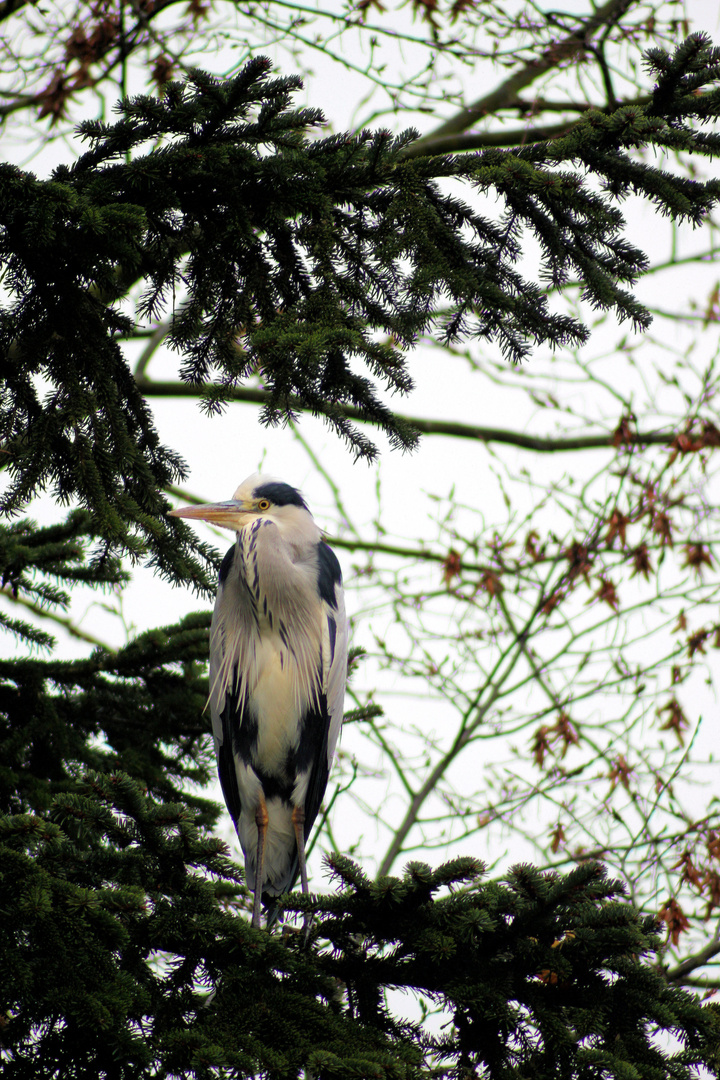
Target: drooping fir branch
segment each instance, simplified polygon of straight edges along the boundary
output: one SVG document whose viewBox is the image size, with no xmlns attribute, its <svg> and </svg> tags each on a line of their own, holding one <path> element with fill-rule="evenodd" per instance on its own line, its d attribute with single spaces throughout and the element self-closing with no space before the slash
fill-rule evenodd
<svg viewBox="0 0 720 1080">
<path fill-rule="evenodd" d="M 129 577 L 115 557 L 100 557 L 98 551 L 93 555 L 89 547 L 93 543 L 102 550 L 102 545 L 89 513 L 85 511 L 72 511 L 64 522 L 40 529 L 33 521 L 25 519 L 0 528 L 0 587 L 12 598 L 39 612 L 65 611 L 71 600 L 66 588 L 80 583 L 97 587 L 120 585 Z M 33 625 L 9 616 L 6 611 L 0 610 L 0 625 L 27 643 L 44 648 L 53 647 L 53 638 Z"/>
<path fill-rule="evenodd" d="M 660 82 L 649 104 L 587 115 L 565 138 L 518 149 L 452 157 L 404 159 L 415 133 L 394 137 L 384 131 L 311 140 L 307 133 L 322 122 L 319 111 L 290 108 L 298 79 L 270 79 L 268 60 L 258 57 L 233 79 L 220 81 L 198 71 L 183 85 L 170 83 L 163 98 L 137 97 L 122 102 L 119 122 L 81 126 L 91 149 L 71 168 L 61 167 L 47 183 L 5 165 L 0 171 L 0 256 L 11 301 L 0 315 L 0 344 L 8 371 L 0 427 L 10 484 L 0 506 L 15 513 L 39 490 L 49 487 L 60 500 L 77 500 L 90 510 L 108 545 L 151 560 L 165 576 L 208 588 L 210 552 L 200 547 L 182 522 L 167 518 L 162 489 L 184 475 L 180 457 L 161 445 L 147 407 L 120 350 L 119 338 L 130 326 L 116 306 L 134 283 L 142 283 L 141 316 L 151 321 L 170 311 L 169 345 L 179 353 L 181 378 L 204 391 L 206 409 L 216 411 L 249 375 L 260 371 L 268 397 L 262 415 L 267 424 L 293 419 L 298 407 L 324 417 L 360 456 L 372 457 L 376 447 L 352 421 L 352 409 L 384 431 L 394 446 L 412 447 L 418 431 L 389 409 L 382 395 L 411 390 L 407 354 L 420 334 L 496 341 L 512 362 L 526 358 L 534 343 L 578 344 L 589 332 L 578 320 L 550 310 L 544 290 L 517 269 L 528 234 L 541 246 L 540 279 L 561 287 L 570 276 L 581 279 L 589 303 L 645 327 L 650 316 L 628 291 L 645 265 L 644 254 L 628 242 L 617 201 L 630 189 L 655 203 L 662 212 L 697 223 L 716 202 L 720 184 L 687 180 L 634 160 L 629 151 L 645 145 L 707 155 L 716 151 L 720 136 L 695 132 L 689 121 L 714 119 L 720 109 L 717 51 L 696 34 L 670 57 L 650 54 Z M 447 178 L 501 197 L 507 211 L 492 221 L 445 188 Z"/>
<path fill-rule="evenodd" d="M 162 801 L 181 800 L 202 810 L 204 823 L 215 821 L 219 807 L 188 790 L 188 784 L 206 785 L 214 771 L 208 719 L 203 713 L 208 694 L 206 666 L 210 617 L 209 611 L 188 616 L 176 625 L 147 631 L 116 652 L 97 648 L 88 658 L 72 661 L 34 657 L 16 657 L 0 661 L 0 812 L 30 813 L 46 809 L 57 791 L 75 791 L 78 772 L 89 768 L 103 772 L 124 769 L 141 781 L 152 797 Z"/>
<path fill-rule="evenodd" d="M 0 945 L 3 980 L 0 996 L 3 1012 L 3 1071 L 8 1080 L 65 1074 L 69 1065 L 89 1076 L 111 1076 L 124 1080 L 216 1080 L 228 1074 L 282 1079 L 298 1075 L 315 1052 L 341 1057 L 348 1076 L 419 1077 L 420 1054 L 407 1036 L 397 1043 L 384 1031 L 369 1025 L 358 1025 L 336 1004 L 337 984 L 311 956 L 280 936 L 259 932 L 234 912 L 243 891 L 240 869 L 228 860 L 224 843 L 200 831 L 192 813 L 182 804 L 156 804 L 126 774 L 89 775 L 78 791 L 57 797 L 50 820 L 20 815 L 0 819 L 0 899 L 5 923 Z M 218 991 L 210 1004 L 207 992 Z"/>
</svg>

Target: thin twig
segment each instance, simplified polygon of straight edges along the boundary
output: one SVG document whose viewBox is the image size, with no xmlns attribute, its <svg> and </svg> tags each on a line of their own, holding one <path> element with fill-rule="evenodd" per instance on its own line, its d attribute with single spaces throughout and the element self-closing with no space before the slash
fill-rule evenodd
<svg viewBox="0 0 720 1080">
<path fill-rule="evenodd" d="M 15 596 L 9 587 L 5 587 L 0 590 L 2 595 L 13 603 L 23 607 L 42 619 L 49 620 L 60 626 L 72 636 L 87 643 L 111 653 L 116 651 L 113 647 L 95 636 L 82 630 L 69 618 L 48 610 L 20 595 Z"/>
</svg>

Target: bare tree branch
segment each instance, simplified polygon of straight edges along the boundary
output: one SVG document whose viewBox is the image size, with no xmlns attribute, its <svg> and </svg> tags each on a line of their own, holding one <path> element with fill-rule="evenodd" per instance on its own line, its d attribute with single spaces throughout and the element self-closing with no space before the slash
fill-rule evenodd
<svg viewBox="0 0 720 1080">
<path fill-rule="evenodd" d="M 141 30 L 150 31 L 149 20 L 157 17 L 163 10 L 179 3 L 181 0 L 155 0 L 147 14 L 136 8 L 137 22 L 125 31 L 120 38 L 109 37 L 107 42 L 98 44 L 93 63 L 97 63 L 103 58 L 114 53 L 118 54 L 106 69 L 89 83 L 84 81 L 71 89 L 71 94 L 83 91 L 89 85 L 96 87 L 104 80 L 125 52 L 131 52 L 137 45 L 135 38 Z M 21 109 L 41 105 L 46 98 L 47 87 L 34 94 L 20 94 L 0 107 L 0 117 L 6 117 Z M 10 17 L 27 5 L 28 0 L 0 0 L 0 22 Z M 72 24 L 68 24 L 66 29 L 70 29 Z"/>
<path fill-rule="evenodd" d="M 97 637 L 81 629 L 71 618 L 60 615 L 53 611 L 47 609 L 21 595 L 14 595 L 10 587 L 5 587 L 0 590 L 0 595 L 12 603 L 22 606 L 40 618 L 49 620 L 60 626 L 72 636 L 87 643 L 111 653 L 115 651 L 113 647 Z"/>
<path fill-rule="evenodd" d="M 580 23 L 572 33 L 546 50 L 539 58 L 530 61 L 489 93 L 484 95 L 472 104 L 463 108 L 428 134 L 420 138 L 405 151 L 405 156 L 409 158 L 439 151 L 427 149 L 431 145 L 436 147 L 439 141 L 466 131 L 472 124 L 501 109 L 520 104 L 519 92 L 562 62 L 567 62 L 584 50 L 591 37 L 601 28 L 616 21 L 628 10 L 634 0 L 609 0 L 592 15 Z"/>
<path fill-rule="evenodd" d="M 423 140 L 421 151 L 418 143 L 412 144 L 402 156 L 409 158 L 424 155 L 446 154 L 492 147 L 500 147 L 524 145 L 545 141 L 564 136 L 573 128 L 578 121 L 572 118 L 561 123 L 536 127 L 515 128 L 505 131 L 483 132 L 465 132 L 441 136 L 427 141 Z"/>
<path fill-rule="evenodd" d="M 505 444 L 540 453 L 555 453 L 580 450 L 611 449 L 617 445 L 615 433 L 601 433 L 590 435 L 559 437 L 535 436 L 499 428 L 485 427 L 455 422 L 403 416 L 399 418 L 417 429 L 421 434 L 463 438 L 477 442 Z M 189 384 L 166 381 L 152 381 L 145 378 L 137 378 L 138 387 L 146 397 L 185 397 L 202 399 L 202 390 Z M 658 445 L 669 446 L 678 433 L 672 430 L 631 433 L 623 437 L 623 444 L 638 446 Z M 269 404 L 271 399 L 268 392 L 250 387 L 237 387 L 230 392 L 231 400 L 264 405 Z M 348 406 L 333 406 L 350 419 L 360 422 L 368 422 L 360 411 Z M 291 397 L 288 403 L 293 410 L 303 411 L 301 401 Z"/>
<path fill-rule="evenodd" d="M 517 146 L 545 141 L 565 136 L 579 121 L 576 119 L 568 119 L 560 123 L 536 127 L 525 126 L 504 131 L 482 132 L 466 132 L 432 138 L 428 136 L 422 139 L 422 154 L 427 155 L 441 154 L 494 147 Z M 533 108 L 530 103 L 519 100 L 517 106 L 527 114 L 537 114 L 548 111 L 587 112 L 594 108 L 604 110 L 605 106 L 596 106 L 591 103 L 569 105 L 559 102 L 538 101 Z M 641 95 L 631 100 L 623 101 L 623 105 L 643 106 L 650 101 L 650 95 Z M 416 156 L 415 143 L 407 152 L 408 157 Z"/>
<path fill-rule="evenodd" d="M 675 982 L 685 981 L 685 977 L 693 971 L 703 966 L 711 959 L 720 953 L 720 942 L 716 938 L 698 952 L 688 957 L 679 964 L 667 971 L 666 976 L 668 981 Z"/>
</svg>

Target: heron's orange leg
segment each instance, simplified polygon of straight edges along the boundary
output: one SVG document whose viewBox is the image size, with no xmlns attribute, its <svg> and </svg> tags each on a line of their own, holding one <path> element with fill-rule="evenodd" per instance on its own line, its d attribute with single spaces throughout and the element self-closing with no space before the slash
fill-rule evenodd
<svg viewBox="0 0 720 1080">
<path fill-rule="evenodd" d="M 295 833 L 301 881 L 301 889 L 303 894 L 307 895 L 309 891 L 307 875 L 305 852 L 305 840 L 304 831 L 305 815 L 303 807 L 294 807 L 292 813 L 292 817 Z M 308 912 L 304 918 L 305 943 L 307 943 L 311 921 L 311 917 Z"/>
<path fill-rule="evenodd" d="M 304 827 L 305 819 L 304 808 L 295 806 L 292 812 L 292 820 L 295 833 L 301 882 L 301 889 L 304 895 L 309 893 L 305 855 L 305 848 Z"/>
<path fill-rule="evenodd" d="M 261 794 L 256 810 L 255 817 L 258 832 L 255 883 L 252 925 L 259 929 L 261 925 L 261 913 L 262 891 L 264 880 L 264 863 L 265 847 L 269 818 L 265 801 Z"/>
</svg>

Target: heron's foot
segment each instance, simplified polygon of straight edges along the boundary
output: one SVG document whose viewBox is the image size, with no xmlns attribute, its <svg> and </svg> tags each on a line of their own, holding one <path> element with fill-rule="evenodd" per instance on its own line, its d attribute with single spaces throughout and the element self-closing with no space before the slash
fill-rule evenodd
<svg viewBox="0 0 720 1080">
<path fill-rule="evenodd" d="M 304 950 L 308 947 L 310 931 L 314 917 L 309 913 L 303 917 L 303 922 L 302 926 L 293 926 L 286 924 L 282 925 L 281 933 L 282 939 L 284 944 Z"/>
</svg>

